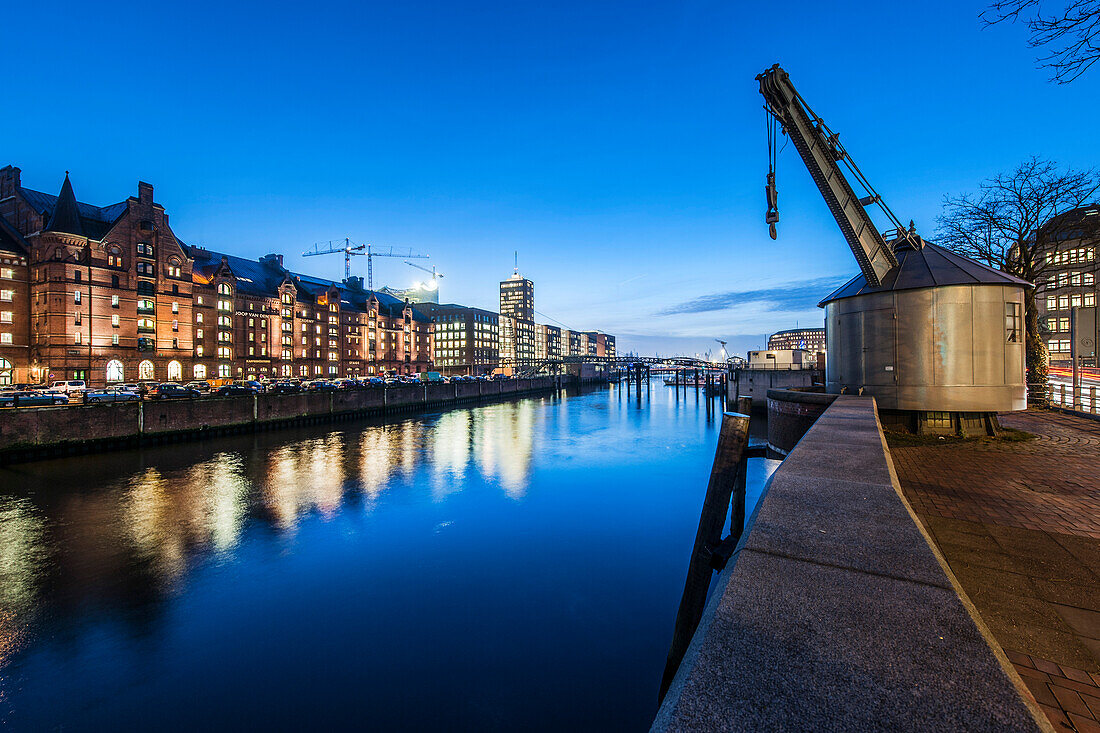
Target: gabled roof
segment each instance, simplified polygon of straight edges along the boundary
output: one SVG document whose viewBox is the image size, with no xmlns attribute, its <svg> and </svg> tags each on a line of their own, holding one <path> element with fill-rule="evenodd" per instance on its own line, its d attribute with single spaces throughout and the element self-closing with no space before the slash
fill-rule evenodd
<svg viewBox="0 0 1100 733">
<path fill-rule="evenodd" d="M 870 293 L 916 289 L 948 285 L 982 284 L 1032 286 L 1026 281 L 982 264 L 946 249 L 917 238 L 922 246 L 897 246 L 894 251 L 900 263 L 886 274 L 881 285 L 872 288 L 861 273 L 818 303 L 819 308 L 832 301 Z"/>
<path fill-rule="evenodd" d="M 127 210 L 126 200 L 103 208 L 77 201 L 76 208 L 84 235 L 97 240 L 101 239 Z M 48 221 L 52 219 L 58 202 L 58 196 L 20 187 L 19 192 L 31 207 Z M 66 176 L 66 185 L 71 189 Z"/>
<path fill-rule="evenodd" d="M 298 291 L 297 300 L 304 302 L 317 302 L 317 296 L 327 293 L 331 287 L 336 287 L 340 295 L 341 310 L 365 312 L 369 309 L 367 303 L 372 293 L 368 290 L 348 287 L 344 284 L 312 276 L 289 272 L 273 261 L 267 260 L 262 261 L 243 258 L 194 247 L 185 247 L 188 253 L 194 260 L 193 266 L 196 280 L 205 284 L 210 282 L 224 258 L 236 277 L 236 287 L 238 292 L 262 297 L 279 298 L 279 289 L 288 273 L 292 277 Z M 388 316 L 400 316 L 404 309 L 404 302 L 387 294 L 375 291 L 373 294 L 378 301 L 380 310 Z M 428 323 L 427 317 L 413 309 L 413 319 Z"/>
<path fill-rule="evenodd" d="M 17 229 L 10 225 L 4 217 L 0 216 L 0 251 L 16 254 L 23 256 L 29 256 L 30 248 L 28 244 Z"/>
</svg>

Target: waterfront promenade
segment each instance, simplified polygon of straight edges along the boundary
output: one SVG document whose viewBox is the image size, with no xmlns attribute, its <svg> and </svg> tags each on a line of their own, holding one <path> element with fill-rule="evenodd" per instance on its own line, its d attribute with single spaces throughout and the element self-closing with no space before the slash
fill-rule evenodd
<svg viewBox="0 0 1100 733">
<path fill-rule="evenodd" d="M 1035 410 L 1001 416 L 1002 425 L 1034 434 L 1035 439 L 1021 442 L 989 441 L 947 441 L 932 444 L 893 439 L 889 445 L 903 492 L 979 613 L 1056 730 L 1100 733 L 1100 478 L 1100 422 L 1055 412 Z"/>
</svg>

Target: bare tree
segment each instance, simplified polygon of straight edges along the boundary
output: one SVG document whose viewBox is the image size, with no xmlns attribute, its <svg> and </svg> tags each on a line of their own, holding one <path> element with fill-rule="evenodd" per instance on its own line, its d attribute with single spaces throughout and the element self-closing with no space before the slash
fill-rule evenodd
<svg viewBox="0 0 1100 733">
<path fill-rule="evenodd" d="M 1047 267 L 1046 251 L 1066 236 L 1070 228 L 1080 226 L 1076 218 L 1066 214 L 1089 203 L 1100 188 L 1100 178 L 1095 170 L 1061 170 L 1055 162 L 1032 156 L 1010 173 L 1003 173 L 981 183 L 978 192 L 944 197 L 944 212 L 938 219 L 938 244 L 1033 283 L 1036 287 L 1025 290 L 1026 356 L 1030 382 L 1045 382 L 1047 373 L 1047 351 L 1039 333 L 1036 290 L 1043 282 Z"/>
<path fill-rule="evenodd" d="M 1100 0 L 1063 0 L 1066 4 L 1050 14 L 1044 12 L 1042 0 L 995 0 L 980 16 L 986 26 L 1007 22 L 1022 22 L 1029 30 L 1028 47 L 1045 50 L 1047 54 L 1036 59 L 1038 65 L 1052 70 L 1051 80 L 1061 84 L 1072 82 L 1100 59 Z"/>
</svg>

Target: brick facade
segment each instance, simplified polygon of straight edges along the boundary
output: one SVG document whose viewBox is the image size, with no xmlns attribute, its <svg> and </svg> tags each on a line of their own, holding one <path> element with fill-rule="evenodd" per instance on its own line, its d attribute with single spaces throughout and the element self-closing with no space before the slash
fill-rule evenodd
<svg viewBox="0 0 1100 733">
<path fill-rule="evenodd" d="M 92 385 L 123 381 L 185 381 L 197 378 L 327 377 L 392 373 L 411 374 L 431 368 L 433 361 L 431 321 L 394 297 L 364 290 L 358 277 L 339 284 L 287 271 L 276 254 L 252 261 L 188 246 L 174 237 L 164 208 L 153 201 L 153 186 L 139 182 L 137 196 L 103 208 L 77 202 L 67 175 L 58 197 L 22 187 L 19 169 L 7 165 L 0 174 L 0 383 L 38 383 L 66 379 L 85 379 Z"/>
</svg>

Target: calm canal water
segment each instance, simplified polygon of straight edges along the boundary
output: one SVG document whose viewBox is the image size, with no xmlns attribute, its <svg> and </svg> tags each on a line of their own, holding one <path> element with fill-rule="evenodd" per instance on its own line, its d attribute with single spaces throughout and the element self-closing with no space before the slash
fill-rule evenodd
<svg viewBox="0 0 1100 733">
<path fill-rule="evenodd" d="M 685 398 L 656 381 L 640 400 L 620 387 L 421 415 L 389 425 L 363 421 L 0 468 L 0 725 L 16 730 L 279 729 L 645 730 L 651 718 L 717 436 L 717 424 L 691 390 Z M 750 486 L 757 491 L 775 462 L 752 460 Z"/>
</svg>

